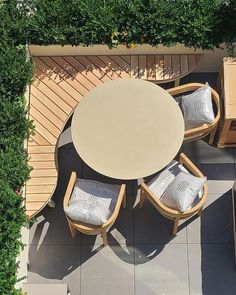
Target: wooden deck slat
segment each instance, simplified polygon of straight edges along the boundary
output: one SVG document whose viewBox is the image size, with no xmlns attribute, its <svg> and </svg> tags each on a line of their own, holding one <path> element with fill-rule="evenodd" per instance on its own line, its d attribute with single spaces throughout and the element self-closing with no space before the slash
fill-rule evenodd
<svg viewBox="0 0 236 295">
<path fill-rule="evenodd" d="M 126 77 L 130 77 L 130 63 L 128 63 L 121 57 L 117 55 L 111 55 L 108 57 L 121 67 L 123 71 L 124 71 L 129 75 Z"/>
<path fill-rule="evenodd" d="M 172 75 L 172 68 L 171 55 L 164 55 L 164 59 L 163 74 L 164 79 L 171 79 Z"/>
<path fill-rule="evenodd" d="M 52 185 L 38 185 L 40 186 L 35 185 L 31 186 L 32 185 L 27 185 L 27 194 L 36 193 L 40 193 L 38 192 L 45 193 L 50 193 L 48 194 L 52 193 L 53 190 L 54 192 L 55 184 Z M 30 208 L 29 210 L 31 210 Z"/>
<path fill-rule="evenodd" d="M 33 169 L 30 174 L 31 177 L 44 177 L 57 176 L 58 174 L 56 170 L 57 169 Z"/>
<path fill-rule="evenodd" d="M 39 145 L 50 145 L 50 142 L 43 137 L 38 131 L 39 130 L 35 130 L 33 135 L 31 135 L 32 140 L 34 141 Z"/>
<path fill-rule="evenodd" d="M 127 62 L 126 63 L 130 65 L 131 63 L 131 56 L 129 55 L 123 55 L 119 56 L 124 60 Z"/>
<path fill-rule="evenodd" d="M 41 57 L 37 59 L 36 58 L 33 60 L 37 61 L 37 67 L 42 71 L 46 69 L 46 75 L 53 81 L 57 84 L 64 90 L 76 101 L 80 101 L 83 96 L 83 92 L 87 93 L 87 89 L 86 89 L 79 83 L 74 79 L 73 75 L 74 74 L 70 75 L 69 71 L 72 72 L 73 67 L 70 65 L 67 66 L 65 61 L 63 58 L 55 57 Z M 58 64 L 57 61 L 60 63 L 62 64 Z M 64 70 L 67 68 L 68 71 Z M 73 102 L 70 104 L 73 105 Z"/>
<path fill-rule="evenodd" d="M 150 80 L 156 80 L 156 70 L 155 57 L 154 55 L 151 55 L 147 56 L 147 79 Z"/>
<path fill-rule="evenodd" d="M 189 60 L 189 71 L 192 71 L 196 66 L 196 55 L 190 55 L 188 56 Z"/>
<path fill-rule="evenodd" d="M 37 130 L 37 133 L 41 135 L 48 143 L 49 141 L 49 144 L 54 145 L 56 144 L 57 140 L 58 139 L 39 122 L 34 117 L 30 115 L 29 118 L 34 121 L 33 122 Z M 32 138 L 35 140 L 33 136 Z"/>
<path fill-rule="evenodd" d="M 176 77 L 180 76 L 181 72 L 181 68 L 179 55 L 172 55 L 172 77 L 174 78 L 178 78 Z"/>
<path fill-rule="evenodd" d="M 52 60 L 57 64 L 60 66 L 61 72 L 63 69 L 65 73 L 68 73 L 68 79 L 67 77 L 66 82 L 76 90 L 76 92 L 78 92 L 82 95 L 80 96 L 77 95 L 78 99 L 75 100 L 79 101 L 81 100 L 83 96 L 87 95 L 90 89 L 90 85 L 91 84 L 87 83 L 87 79 L 82 75 L 69 63 L 64 59 L 64 58 L 56 56 L 58 57 L 52 57 Z M 60 73 L 59 71 L 58 75 Z M 69 77 L 70 74 L 71 77 Z"/>
<path fill-rule="evenodd" d="M 33 177 L 27 181 L 27 185 L 33 186 L 34 185 L 43 185 L 41 186 L 48 185 L 55 185 L 55 184 L 57 181 L 57 177 Z"/>
<path fill-rule="evenodd" d="M 32 94 L 31 97 L 31 106 L 33 106 L 36 110 L 40 111 L 43 115 L 44 116 L 58 128 L 60 131 L 64 124 L 64 122 L 52 112 L 50 108 L 47 107 L 43 104 Z"/>
<path fill-rule="evenodd" d="M 36 212 L 40 209 L 45 206 L 45 201 L 40 201 L 38 202 L 27 202 L 26 205 L 26 214 L 27 212 L 28 211 L 32 211 Z M 32 215 L 35 213 L 31 214 L 33 213 L 30 214 Z"/>
<path fill-rule="evenodd" d="M 38 144 L 31 138 L 29 138 L 28 142 L 28 146 L 38 146 Z"/>
<path fill-rule="evenodd" d="M 114 72 L 121 78 L 130 78 L 130 74 L 125 72 L 120 65 L 115 62 L 114 61 L 114 60 L 109 57 L 111 56 L 98 56 L 98 58 L 104 62 L 108 68 L 109 68 Z"/>
<path fill-rule="evenodd" d="M 155 60 L 156 76 L 156 80 L 163 80 L 164 78 L 164 57 L 161 55 L 157 55 L 155 56 Z"/>
<path fill-rule="evenodd" d="M 87 82 L 86 81 L 87 87 L 90 91 L 91 90 L 96 86 L 102 84 L 102 81 L 95 76 L 94 74 L 87 70 L 85 66 L 74 57 L 72 56 L 65 56 L 64 59 L 69 63 L 80 73 L 86 78 Z"/>
<path fill-rule="evenodd" d="M 70 106 L 73 108 L 77 105 L 77 97 L 81 97 L 81 94 L 72 87 L 68 83 L 64 81 L 59 78 L 56 80 L 61 80 L 59 81 L 54 80 L 56 79 L 49 78 L 47 75 L 43 76 L 39 73 L 42 71 L 38 68 L 36 68 L 34 72 L 34 75 L 39 78 L 39 81 L 44 83 L 47 87 L 55 93 Z M 54 76 L 58 77 L 57 75 Z"/>
<path fill-rule="evenodd" d="M 28 149 L 28 153 L 32 154 L 36 154 L 41 153 L 39 154 L 46 153 L 51 153 L 49 154 L 55 153 L 55 146 L 45 146 L 41 145 L 43 146 L 29 146 Z"/>
<path fill-rule="evenodd" d="M 34 215 L 39 211 L 41 207 L 39 208 L 38 208 L 35 210 L 27 210 L 26 208 L 26 215 L 28 218 L 29 219 L 33 217 L 33 215 Z"/>
<path fill-rule="evenodd" d="M 59 88 L 57 91 L 59 94 L 59 95 L 56 93 L 49 87 L 45 84 L 39 80 L 37 80 L 37 76 L 35 82 L 33 82 L 33 85 L 42 92 L 53 101 L 57 104 L 56 105 L 61 107 L 67 114 L 71 112 L 73 108 L 63 99 L 62 100 L 61 94 L 63 97 L 63 95 L 62 91 L 61 93 Z"/>
<path fill-rule="evenodd" d="M 138 75 L 139 79 L 147 79 L 147 68 L 146 59 L 146 55 L 142 55 L 140 56 L 139 57 L 139 73 Z"/>
<path fill-rule="evenodd" d="M 43 160 L 43 162 L 48 161 L 55 161 L 55 154 L 53 153 L 48 154 L 42 153 L 40 154 L 30 154 L 30 160 L 31 162 L 35 161 L 39 162 L 37 161 L 41 162 L 40 161 L 42 162 Z"/>
<path fill-rule="evenodd" d="M 52 111 L 61 121 L 65 122 L 68 117 L 68 115 L 62 108 L 57 105 L 60 104 L 60 101 L 55 99 L 56 96 L 55 95 L 53 100 L 49 99 L 53 97 L 52 96 L 49 98 L 36 87 L 33 85 L 31 85 L 31 95 L 38 98 L 38 100 Z"/>
<path fill-rule="evenodd" d="M 32 105 L 30 107 L 30 116 L 31 116 L 35 119 L 41 124 L 57 139 L 60 133 L 60 129 L 50 121 L 47 118 L 47 116 L 45 116 L 41 113 Z"/>
<path fill-rule="evenodd" d="M 89 72 L 90 72 L 100 80 L 103 82 L 110 81 L 111 79 L 98 67 L 90 61 L 87 57 L 83 56 L 75 56 L 76 59 L 84 65 Z"/>
<path fill-rule="evenodd" d="M 131 56 L 131 78 L 138 78 L 139 74 L 139 57 L 137 56 Z"/>
<path fill-rule="evenodd" d="M 36 194 L 30 193 L 32 194 L 26 194 L 27 203 L 38 202 L 43 202 L 48 201 L 48 200 L 50 196 L 50 194 L 48 193 L 40 193 L 42 194 L 38 193 Z"/>
<path fill-rule="evenodd" d="M 180 57 L 181 71 L 181 75 L 183 75 L 187 73 L 188 73 L 188 56 L 186 55 L 181 55 Z"/>
<path fill-rule="evenodd" d="M 119 74 L 118 74 L 115 72 L 109 67 L 100 59 L 96 56 L 87 56 L 87 59 L 89 59 L 91 63 L 97 66 L 100 70 L 101 71 L 107 76 L 111 79 L 115 79 L 120 77 Z"/>
<path fill-rule="evenodd" d="M 50 161 L 40 161 L 29 159 L 29 165 L 33 167 L 34 171 L 38 169 L 46 169 L 51 170 L 49 169 L 55 170 L 56 168 L 55 160 L 54 159 L 56 158 L 52 157 L 54 158 Z M 32 174 L 32 171 L 31 172 Z"/>
</svg>

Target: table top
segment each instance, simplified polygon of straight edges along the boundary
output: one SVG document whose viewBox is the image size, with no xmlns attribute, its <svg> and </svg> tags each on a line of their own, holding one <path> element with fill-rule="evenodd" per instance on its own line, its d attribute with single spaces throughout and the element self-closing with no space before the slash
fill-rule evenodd
<svg viewBox="0 0 236 295">
<path fill-rule="evenodd" d="M 181 111 L 177 104 L 170 94 L 155 84 L 147 81 L 136 79 L 118 79 L 107 82 L 91 91 L 77 106 L 73 115 L 71 128 L 72 138 L 75 148 L 82 159 L 86 164 L 96 171 L 106 176 L 118 179 L 138 179 L 152 174 L 164 168 L 175 156 L 178 152 L 183 141 L 184 133 L 184 123 Z"/>
</svg>

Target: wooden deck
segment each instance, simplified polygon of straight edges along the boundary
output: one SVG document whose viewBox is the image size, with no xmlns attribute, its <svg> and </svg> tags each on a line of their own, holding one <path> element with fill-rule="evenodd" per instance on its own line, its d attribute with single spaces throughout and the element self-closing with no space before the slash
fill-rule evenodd
<svg viewBox="0 0 236 295">
<path fill-rule="evenodd" d="M 61 132 L 68 118 L 76 106 L 85 95 L 96 86 L 113 79 L 122 78 L 135 78 L 144 79 L 159 83 L 166 82 L 177 79 L 184 76 L 195 69 L 200 59 L 200 55 L 149 55 L 121 56 L 78 56 L 36 57 L 32 59 L 35 64 L 34 81 L 30 87 L 29 116 L 34 121 L 35 129 L 35 134 L 29 139 L 28 144 L 29 164 L 34 168 L 30 174 L 31 178 L 26 184 L 26 212 L 29 219 L 35 215 L 49 202 L 57 183 L 57 142 Z"/>
</svg>

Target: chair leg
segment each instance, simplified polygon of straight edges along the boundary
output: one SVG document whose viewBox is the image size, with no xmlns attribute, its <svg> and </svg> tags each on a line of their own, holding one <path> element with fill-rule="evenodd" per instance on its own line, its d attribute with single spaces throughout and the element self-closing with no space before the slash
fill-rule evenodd
<svg viewBox="0 0 236 295">
<path fill-rule="evenodd" d="M 175 85 L 174 83 L 175 87 L 179 86 L 180 80 L 178 77 L 175 81 Z"/>
<path fill-rule="evenodd" d="M 177 217 L 174 222 L 173 235 L 176 235 L 177 231 L 180 218 L 178 217 Z"/>
<path fill-rule="evenodd" d="M 68 223 L 71 234 L 72 237 L 75 238 L 77 234 L 77 232 L 75 228 L 73 226 L 69 220 L 68 219 Z"/>
<path fill-rule="evenodd" d="M 197 212 L 198 216 L 201 216 L 202 215 L 203 207 L 201 207 L 198 212 L 198 214 Z"/>
<path fill-rule="evenodd" d="M 48 206 L 51 208 L 55 208 L 55 203 L 51 198 L 48 202 Z"/>
<path fill-rule="evenodd" d="M 217 128 L 216 126 L 210 134 L 209 141 L 207 142 L 211 145 L 212 144 L 215 137 L 216 132 Z"/>
<path fill-rule="evenodd" d="M 144 193 L 142 188 L 140 188 L 140 195 L 139 208 L 142 208 L 144 201 L 145 198 Z"/>
<path fill-rule="evenodd" d="M 107 233 L 105 228 L 103 231 L 102 229 L 102 233 L 103 245 L 106 246 L 107 246 Z"/>
<path fill-rule="evenodd" d="M 126 208 L 126 192 L 125 192 L 123 197 L 122 204 L 123 208 Z"/>
</svg>

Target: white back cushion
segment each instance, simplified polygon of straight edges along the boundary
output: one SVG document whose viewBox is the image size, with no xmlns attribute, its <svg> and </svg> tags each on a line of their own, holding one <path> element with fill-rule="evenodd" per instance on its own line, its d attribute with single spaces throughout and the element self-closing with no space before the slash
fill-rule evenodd
<svg viewBox="0 0 236 295">
<path fill-rule="evenodd" d="M 164 194 L 162 195 L 161 200 L 162 203 L 171 208 L 179 210 L 183 212 L 190 208 L 191 206 L 194 202 L 206 181 L 206 177 L 202 178 L 197 177 L 185 172 L 180 172 L 166 190 Z"/>
<path fill-rule="evenodd" d="M 160 198 L 163 194 L 167 188 L 175 178 L 181 171 L 188 172 L 180 163 L 175 160 L 174 160 L 169 163 L 166 168 L 153 178 L 147 185 L 157 198 Z"/>
<path fill-rule="evenodd" d="M 207 82 L 206 85 L 198 89 L 192 93 L 191 94 L 182 96 L 182 107 L 185 123 L 185 128 L 186 130 L 200 126 L 204 124 L 211 124 L 214 120 L 215 117 L 212 104 L 211 91 L 211 87 L 210 87 Z"/>
</svg>

